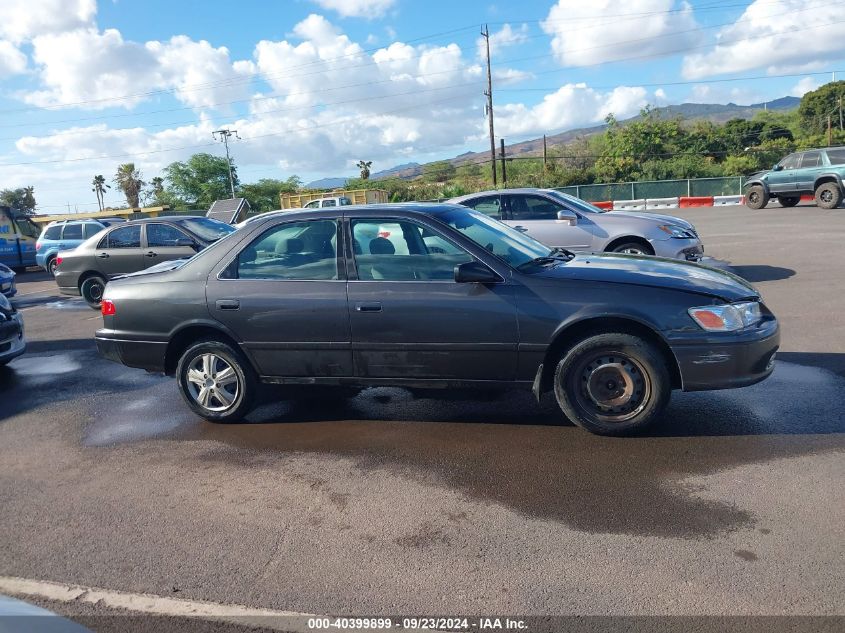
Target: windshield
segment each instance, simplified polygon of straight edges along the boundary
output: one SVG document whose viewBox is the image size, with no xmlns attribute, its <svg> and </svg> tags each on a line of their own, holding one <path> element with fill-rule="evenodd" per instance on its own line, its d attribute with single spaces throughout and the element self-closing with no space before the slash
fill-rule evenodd
<svg viewBox="0 0 845 633">
<path fill-rule="evenodd" d="M 553 190 L 549 190 L 548 193 L 569 205 L 571 207 L 578 211 L 588 213 L 606 213 L 608 210 L 597 207 L 588 202 L 565 193 Z"/>
<path fill-rule="evenodd" d="M 488 251 L 506 262 L 515 268 L 539 258 L 549 256 L 551 252 L 550 248 L 512 228 L 479 212 L 468 210 L 461 210 L 457 209 L 438 215 L 439 219 Z"/>
<path fill-rule="evenodd" d="M 206 242 L 214 242 L 236 230 L 234 226 L 209 218 L 188 218 L 180 221 L 180 224 L 192 232 Z"/>
</svg>

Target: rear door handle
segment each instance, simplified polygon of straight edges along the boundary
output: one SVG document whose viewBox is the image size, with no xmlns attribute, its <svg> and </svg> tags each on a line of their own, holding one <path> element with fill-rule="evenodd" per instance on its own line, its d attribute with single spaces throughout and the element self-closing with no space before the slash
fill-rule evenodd
<svg viewBox="0 0 845 633">
<path fill-rule="evenodd" d="M 156 257 L 157 255 L 157 253 L 153 251 L 150 251 L 144 254 L 147 257 Z"/>
<path fill-rule="evenodd" d="M 359 312 L 382 312 L 382 304 L 379 302 L 371 302 L 369 303 L 356 303 L 355 309 Z"/>
<path fill-rule="evenodd" d="M 513 228 L 520 232 L 525 233 L 529 230 L 525 227 L 520 225 L 513 226 Z"/>
<path fill-rule="evenodd" d="M 96 255 L 99 258 L 108 258 L 110 254 L 103 252 Z"/>
<path fill-rule="evenodd" d="M 216 301 L 216 305 L 217 309 L 224 310 L 238 310 L 240 306 L 239 300 L 231 299 L 222 299 Z"/>
</svg>

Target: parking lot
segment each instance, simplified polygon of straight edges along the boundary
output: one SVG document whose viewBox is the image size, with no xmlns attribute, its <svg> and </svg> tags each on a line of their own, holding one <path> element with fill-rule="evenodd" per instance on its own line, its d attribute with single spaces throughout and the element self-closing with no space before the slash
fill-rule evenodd
<svg viewBox="0 0 845 633">
<path fill-rule="evenodd" d="M 29 352 L 0 371 L 0 525 L 0 575 L 302 613 L 339 614 L 820 615 L 845 614 L 843 543 L 845 539 L 845 210 L 791 209 L 702 208 L 677 211 L 697 225 L 708 254 L 754 283 L 781 322 L 783 340 L 774 376 L 759 385 L 735 391 L 675 394 L 663 424 L 644 438 L 612 439 L 593 436 L 565 421 L 551 401 L 538 407 L 528 393 L 444 393 L 442 399 L 414 398 L 402 389 L 368 389 L 351 398 L 320 396 L 267 404 L 245 425 L 215 425 L 194 417 L 180 399 L 174 381 L 99 359 L 92 338 L 102 318 L 78 299 L 61 298 L 46 273 L 19 274 L 16 304 L 24 313 Z M 72 612 L 71 605 L 53 604 L 55 610 Z"/>
</svg>

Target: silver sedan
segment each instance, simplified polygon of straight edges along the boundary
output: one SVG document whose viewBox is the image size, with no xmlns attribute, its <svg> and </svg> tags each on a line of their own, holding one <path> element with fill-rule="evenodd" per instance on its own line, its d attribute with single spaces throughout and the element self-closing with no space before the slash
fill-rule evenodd
<svg viewBox="0 0 845 633">
<path fill-rule="evenodd" d="M 518 230 L 525 232 L 550 247 L 562 247 L 573 251 L 592 252 L 611 252 L 652 255 L 697 262 L 703 256 L 704 248 L 694 226 L 687 221 L 677 217 L 647 212 L 606 211 L 567 194 L 550 189 L 531 189 L 525 188 L 486 191 L 454 198 L 448 201 L 469 207 L 498 219 Z"/>
</svg>

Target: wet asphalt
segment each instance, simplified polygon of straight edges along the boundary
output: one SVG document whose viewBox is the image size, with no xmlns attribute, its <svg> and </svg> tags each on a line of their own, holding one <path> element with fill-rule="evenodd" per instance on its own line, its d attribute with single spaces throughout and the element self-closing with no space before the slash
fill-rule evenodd
<svg viewBox="0 0 845 633">
<path fill-rule="evenodd" d="M 79 301 L 59 297 L 45 273 L 21 274 L 17 304 L 23 312 L 30 342 L 28 352 L 0 373 L 0 574 L 310 613 L 384 614 L 787 615 L 845 614 L 845 283 L 845 210 L 824 211 L 811 207 L 754 211 L 736 208 L 679 210 L 699 227 L 709 255 L 755 283 L 782 323 L 783 346 L 772 378 L 741 390 L 674 395 L 663 423 L 643 438 L 596 438 L 566 422 L 550 399 L 538 406 L 527 393 L 480 394 L 464 392 L 417 397 L 401 388 L 367 389 L 353 396 L 278 392 L 243 425 L 210 424 L 193 416 L 182 402 L 173 381 L 99 359 L 91 338 L 101 318 Z"/>
</svg>

